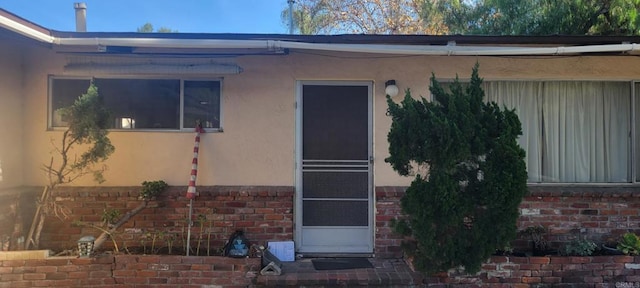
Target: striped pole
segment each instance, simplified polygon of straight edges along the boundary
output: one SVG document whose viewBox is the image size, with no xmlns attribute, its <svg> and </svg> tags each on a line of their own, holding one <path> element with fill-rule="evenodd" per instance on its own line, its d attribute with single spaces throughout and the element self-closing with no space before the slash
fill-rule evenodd
<svg viewBox="0 0 640 288">
<path fill-rule="evenodd" d="M 192 217 L 193 213 L 193 201 L 196 195 L 196 189 L 195 185 L 197 177 L 198 156 L 199 150 L 200 137 L 200 133 L 204 133 L 204 130 L 198 122 L 195 129 L 196 133 L 193 154 L 192 166 L 189 183 L 186 196 L 190 201 L 189 205 L 188 226 L 187 240 L 186 251 L 186 256 L 189 256 L 190 252 L 190 247 L 191 229 L 193 225 Z"/>
<path fill-rule="evenodd" d="M 189 199 L 194 199 L 196 195 L 196 189 L 195 185 L 197 177 L 198 159 L 199 148 L 200 138 L 200 133 L 204 133 L 204 131 L 200 125 L 198 124 L 195 131 L 196 131 L 195 142 L 193 150 L 193 156 L 191 174 L 187 191 L 186 197 Z"/>
</svg>

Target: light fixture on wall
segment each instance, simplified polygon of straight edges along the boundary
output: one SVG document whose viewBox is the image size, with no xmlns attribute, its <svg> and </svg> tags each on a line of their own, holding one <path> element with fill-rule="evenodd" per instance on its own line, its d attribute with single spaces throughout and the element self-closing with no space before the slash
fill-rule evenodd
<svg viewBox="0 0 640 288">
<path fill-rule="evenodd" d="M 389 80 L 385 82 L 385 93 L 391 97 L 394 97 L 398 95 L 399 91 L 398 87 L 396 85 L 396 81 L 394 80 Z"/>
</svg>

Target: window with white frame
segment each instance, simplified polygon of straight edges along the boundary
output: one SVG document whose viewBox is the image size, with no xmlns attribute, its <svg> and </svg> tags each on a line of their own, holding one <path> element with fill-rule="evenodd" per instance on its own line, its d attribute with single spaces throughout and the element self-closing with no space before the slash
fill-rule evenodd
<svg viewBox="0 0 640 288">
<path fill-rule="evenodd" d="M 635 182 L 640 180 L 640 172 L 632 166 L 640 164 L 640 156 L 636 153 L 636 162 L 632 161 L 632 147 L 640 151 L 640 142 L 633 145 L 632 118 L 640 115 L 632 113 L 632 84 L 628 82 L 602 81 L 484 81 L 485 101 L 493 101 L 504 107 L 515 110 L 522 124 L 523 135 L 517 140 L 525 152 L 529 183 L 618 183 Z M 635 101 L 636 111 L 640 111 L 640 101 Z M 640 133 L 640 125 L 636 125 L 636 134 Z M 638 92 L 640 84 L 635 84 Z M 635 169 L 637 175 L 631 176 Z"/>
<path fill-rule="evenodd" d="M 141 130 L 178 130 L 186 128 L 194 128 L 198 120 L 204 128 L 215 129 L 220 129 L 220 118 L 221 84 L 220 80 L 163 79 L 149 78 L 74 78 L 50 77 L 50 127 L 63 127 L 67 125 L 60 115 L 59 109 L 70 105 L 81 95 L 85 93 L 92 79 L 112 116 L 112 129 Z"/>
</svg>

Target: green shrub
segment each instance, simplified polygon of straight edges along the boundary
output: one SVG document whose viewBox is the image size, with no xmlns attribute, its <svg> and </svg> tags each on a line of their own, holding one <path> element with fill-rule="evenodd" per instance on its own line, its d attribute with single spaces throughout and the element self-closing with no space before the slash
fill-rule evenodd
<svg viewBox="0 0 640 288">
<path fill-rule="evenodd" d="M 623 252 L 624 254 L 629 255 L 639 255 L 640 253 L 640 239 L 637 234 L 632 233 L 628 232 L 630 233 L 625 233 L 620 241 L 617 246 L 617 249 Z"/>
<path fill-rule="evenodd" d="M 168 184 L 162 180 L 158 180 L 154 181 L 146 181 L 142 182 L 142 186 L 143 186 L 142 190 L 140 193 L 140 198 L 144 199 L 145 200 L 149 200 L 156 196 L 163 191 L 168 187 Z"/>
<path fill-rule="evenodd" d="M 446 271 L 451 268 L 462 266 L 470 273 L 478 271 L 482 263 L 495 251 L 508 245 L 516 236 L 516 221 L 519 214 L 518 207 L 527 190 L 526 184 L 527 176 L 524 159 L 525 153 L 516 142 L 517 137 L 522 134 L 520 121 L 513 110 L 501 110 L 496 103 L 483 103 L 484 94 L 476 65 L 473 70 L 470 84 L 466 87 L 456 79 L 448 93 L 432 76 L 430 89 L 434 101 L 412 99 L 409 89 L 400 105 L 387 96 L 388 114 L 393 120 L 388 136 L 390 156 L 385 161 L 391 164 L 394 170 L 403 176 L 416 175 L 401 201 L 402 212 L 408 217 L 395 223 L 396 232 L 401 232 L 415 240 L 415 245 L 404 251 L 414 258 L 414 264 L 417 269 L 428 272 Z M 417 167 L 419 171 L 429 171 L 424 175 L 413 172 Z"/>
<path fill-rule="evenodd" d="M 544 251 L 548 249 L 549 245 L 545 237 L 547 230 L 544 226 L 538 225 L 540 226 L 531 226 L 519 231 L 518 234 L 528 237 L 532 241 L 533 245 L 533 250 Z"/>
<path fill-rule="evenodd" d="M 575 239 L 568 243 L 563 247 L 562 254 L 569 256 L 588 256 L 592 255 L 595 250 L 596 250 L 597 246 L 594 242 L 586 239 L 580 238 L 582 239 Z"/>
</svg>

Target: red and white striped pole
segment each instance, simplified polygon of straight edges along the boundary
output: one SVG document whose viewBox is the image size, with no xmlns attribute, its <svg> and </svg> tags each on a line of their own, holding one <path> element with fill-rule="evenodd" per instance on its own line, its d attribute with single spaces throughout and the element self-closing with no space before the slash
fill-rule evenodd
<svg viewBox="0 0 640 288">
<path fill-rule="evenodd" d="M 198 162 L 198 158 L 200 139 L 200 133 L 204 133 L 204 130 L 199 123 L 195 128 L 196 133 L 195 142 L 193 150 L 193 156 L 191 174 L 188 186 L 186 197 L 189 199 L 194 199 L 196 195 L 196 185 Z"/>
<path fill-rule="evenodd" d="M 192 217 L 193 215 L 193 201 L 196 195 L 196 184 L 198 163 L 198 159 L 200 139 L 200 134 L 205 132 L 204 130 L 200 124 L 201 123 L 197 123 L 195 128 L 196 134 L 194 147 L 193 152 L 193 156 L 191 173 L 187 191 L 186 196 L 190 201 L 189 205 L 188 226 L 188 231 L 186 247 L 186 256 L 189 256 L 190 252 L 190 247 L 191 229 L 193 225 Z"/>
</svg>

